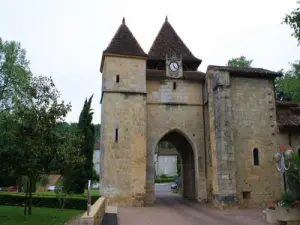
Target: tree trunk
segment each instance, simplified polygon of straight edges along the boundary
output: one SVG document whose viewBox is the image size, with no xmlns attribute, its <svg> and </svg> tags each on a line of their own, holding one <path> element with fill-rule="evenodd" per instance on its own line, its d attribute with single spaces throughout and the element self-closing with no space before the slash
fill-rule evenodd
<svg viewBox="0 0 300 225">
<path fill-rule="evenodd" d="M 25 217 L 27 215 L 27 211 L 28 201 L 28 194 L 29 186 L 27 181 L 26 185 L 25 196 L 25 200 L 24 213 Z"/>
<path fill-rule="evenodd" d="M 29 182 L 29 200 L 28 211 L 28 215 L 31 215 L 32 213 L 32 193 L 33 183 L 33 179 L 34 178 L 30 177 Z"/>
</svg>

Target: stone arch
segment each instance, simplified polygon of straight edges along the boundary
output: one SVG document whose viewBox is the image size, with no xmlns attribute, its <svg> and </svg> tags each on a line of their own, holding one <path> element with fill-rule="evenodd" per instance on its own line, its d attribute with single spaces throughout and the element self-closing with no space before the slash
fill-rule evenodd
<svg viewBox="0 0 300 225">
<path fill-rule="evenodd" d="M 157 140 L 154 143 L 152 148 L 153 155 L 156 147 L 160 141 L 167 141 L 172 143 L 175 147 L 181 159 L 181 165 L 182 169 L 181 176 L 181 195 L 185 198 L 193 200 L 197 199 L 196 175 L 197 159 L 198 155 L 194 144 L 190 138 L 183 132 L 177 128 L 173 128 L 175 129 L 170 129 L 158 136 Z"/>
<path fill-rule="evenodd" d="M 174 132 L 176 132 L 180 134 L 188 141 L 191 146 L 195 156 L 196 154 L 197 156 L 196 145 L 194 143 L 186 133 L 187 132 L 183 132 L 182 129 L 176 128 L 171 128 L 173 129 L 168 129 L 160 134 L 161 135 L 158 135 L 151 149 L 152 149 L 152 152 L 154 152 L 156 147 L 163 137 L 169 133 Z"/>
</svg>

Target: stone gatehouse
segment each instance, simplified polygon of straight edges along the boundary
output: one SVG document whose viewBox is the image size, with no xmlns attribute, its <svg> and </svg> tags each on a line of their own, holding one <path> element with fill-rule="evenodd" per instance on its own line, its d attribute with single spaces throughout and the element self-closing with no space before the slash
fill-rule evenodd
<svg viewBox="0 0 300 225">
<path fill-rule="evenodd" d="M 274 79 L 282 74 L 259 68 L 238 68 L 209 65 L 205 74 L 197 70 L 202 60 L 194 56 L 175 31 L 167 19 L 163 24 L 147 55 L 143 50 L 125 23 L 124 18 L 122 23 L 107 48 L 103 52 L 100 70 L 102 74 L 101 121 L 101 163 L 100 186 L 101 194 L 108 197 L 111 204 L 142 206 L 154 203 L 155 199 L 154 182 L 154 152 L 159 141 L 170 141 L 176 148 L 182 161 L 181 196 L 201 202 L 213 202 L 217 206 L 229 204 L 244 206 L 262 205 L 281 195 L 283 184 L 282 176 L 277 170 L 272 158 L 279 149 L 279 144 L 289 144 L 294 148 L 300 147 L 300 141 L 298 133 L 300 122 L 299 109 L 297 104 L 276 101 Z"/>
</svg>

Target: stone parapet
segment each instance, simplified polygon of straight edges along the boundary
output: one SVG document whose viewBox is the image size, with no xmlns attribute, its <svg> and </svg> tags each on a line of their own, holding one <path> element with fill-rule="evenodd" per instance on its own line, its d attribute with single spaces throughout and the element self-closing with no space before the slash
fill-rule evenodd
<svg viewBox="0 0 300 225">
<path fill-rule="evenodd" d="M 101 224 L 105 213 L 106 207 L 106 199 L 105 197 L 101 197 L 91 206 L 89 216 L 86 211 L 81 217 L 79 223 L 81 225 L 97 225 Z"/>
</svg>

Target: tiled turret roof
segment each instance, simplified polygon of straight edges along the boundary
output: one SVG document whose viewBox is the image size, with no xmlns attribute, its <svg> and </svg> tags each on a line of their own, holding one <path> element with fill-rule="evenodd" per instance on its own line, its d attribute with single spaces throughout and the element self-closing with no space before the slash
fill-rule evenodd
<svg viewBox="0 0 300 225">
<path fill-rule="evenodd" d="M 181 39 L 166 18 L 166 19 L 159 32 L 149 51 L 148 55 L 150 60 L 152 59 L 155 60 L 164 60 L 166 59 L 166 55 L 171 56 L 175 55 L 178 56 L 182 56 L 182 60 L 185 61 L 193 61 L 199 64 L 201 63 L 201 60 L 195 57 Z"/>
<path fill-rule="evenodd" d="M 104 54 L 106 53 L 110 53 L 126 55 L 139 56 L 147 56 L 147 55 L 143 50 L 132 33 L 129 29 L 125 23 L 124 17 L 122 23 L 106 49 L 105 51 L 104 49 Z"/>
</svg>

